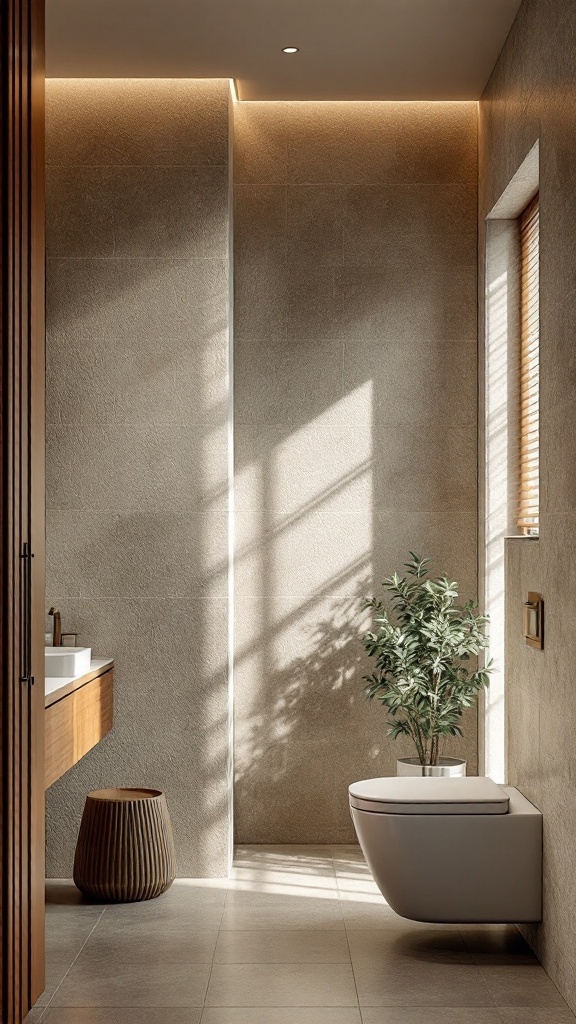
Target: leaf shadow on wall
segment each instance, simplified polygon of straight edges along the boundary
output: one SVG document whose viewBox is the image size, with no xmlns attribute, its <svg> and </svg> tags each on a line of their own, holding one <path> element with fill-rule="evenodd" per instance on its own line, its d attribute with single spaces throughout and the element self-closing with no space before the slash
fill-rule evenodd
<svg viewBox="0 0 576 1024">
<path fill-rule="evenodd" d="M 295 842 L 323 842 L 329 830 L 333 842 L 349 842 L 354 836 L 349 820 L 346 785 L 341 783 L 342 774 L 352 782 L 357 776 L 359 762 L 373 761 L 375 774 L 383 774 L 384 719 L 379 710 L 368 703 L 363 693 L 362 675 L 368 668 L 360 637 L 369 620 L 363 602 L 371 584 L 366 578 L 356 585 L 357 596 L 338 600 L 311 598 L 276 622 L 269 635 L 260 634 L 256 642 L 237 651 L 236 673 L 239 684 L 238 712 L 244 721 L 236 750 L 236 827 L 244 834 L 253 835 L 253 842 L 288 843 Z M 253 670 L 263 652 L 267 650 L 266 689 L 259 694 L 257 708 L 249 712 L 244 706 L 242 674 Z M 348 743 L 347 763 L 341 766 L 333 785 L 325 786 L 326 766 L 336 757 L 342 758 L 342 742 Z M 282 641 L 290 648 L 295 637 L 302 653 L 285 660 Z M 348 738 L 361 736 L 362 753 Z"/>
</svg>

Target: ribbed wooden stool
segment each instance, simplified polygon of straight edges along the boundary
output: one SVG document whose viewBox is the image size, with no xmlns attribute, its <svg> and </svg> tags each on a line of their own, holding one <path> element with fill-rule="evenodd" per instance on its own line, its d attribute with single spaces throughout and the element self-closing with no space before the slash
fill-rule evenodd
<svg viewBox="0 0 576 1024">
<path fill-rule="evenodd" d="M 175 859 L 172 829 L 165 798 L 161 791 L 149 789 L 121 788 L 93 791 L 87 795 L 76 848 L 73 877 L 78 889 L 90 897 L 109 902 L 132 902 L 155 898 L 167 890 L 175 879 Z"/>
</svg>

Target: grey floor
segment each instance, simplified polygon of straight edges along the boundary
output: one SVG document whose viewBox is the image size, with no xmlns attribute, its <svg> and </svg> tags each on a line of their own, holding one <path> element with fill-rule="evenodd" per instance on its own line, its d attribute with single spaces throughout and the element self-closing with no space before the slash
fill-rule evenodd
<svg viewBox="0 0 576 1024">
<path fill-rule="evenodd" d="M 33 1010 L 28 1020 L 45 1024 L 532 1024 L 568 1024 L 576 1019 L 513 926 L 434 926 L 411 923 L 397 917 L 386 905 L 374 885 L 357 847 L 291 847 L 250 847 L 238 850 L 232 877 L 226 880 L 179 880 L 166 895 L 148 903 L 105 906 L 83 902 L 70 881 L 50 882 L 47 891 L 48 986 L 42 1004 Z"/>
</svg>

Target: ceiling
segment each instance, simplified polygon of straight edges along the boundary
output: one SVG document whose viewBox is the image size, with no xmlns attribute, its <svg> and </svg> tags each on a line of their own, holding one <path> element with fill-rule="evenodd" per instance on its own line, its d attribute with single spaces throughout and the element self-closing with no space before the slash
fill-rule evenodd
<svg viewBox="0 0 576 1024">
<path fill-rule="evenodd" d="M 234 77 L 241 100 L 294 100 L 479 99 L 522 0 L 47 0 L 47 76 L 52 77 Z M 289 57 L 280 51 L 287 45 L 299 46 L 300 52 Z"/>
</svg>

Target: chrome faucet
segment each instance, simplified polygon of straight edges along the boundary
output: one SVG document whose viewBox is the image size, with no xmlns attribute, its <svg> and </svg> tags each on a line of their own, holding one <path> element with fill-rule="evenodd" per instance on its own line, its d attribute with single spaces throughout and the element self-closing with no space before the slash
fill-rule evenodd
<svg viewBox="0 0 576 1024">
<path fill-rule="evenodd" d="M 51 607 L 48 614 L 53 616 L 53 646 L 61 646 L 62 641 L 61 626 L 61 615 L 59 611 L 53 607 Z"/>
</svg>

